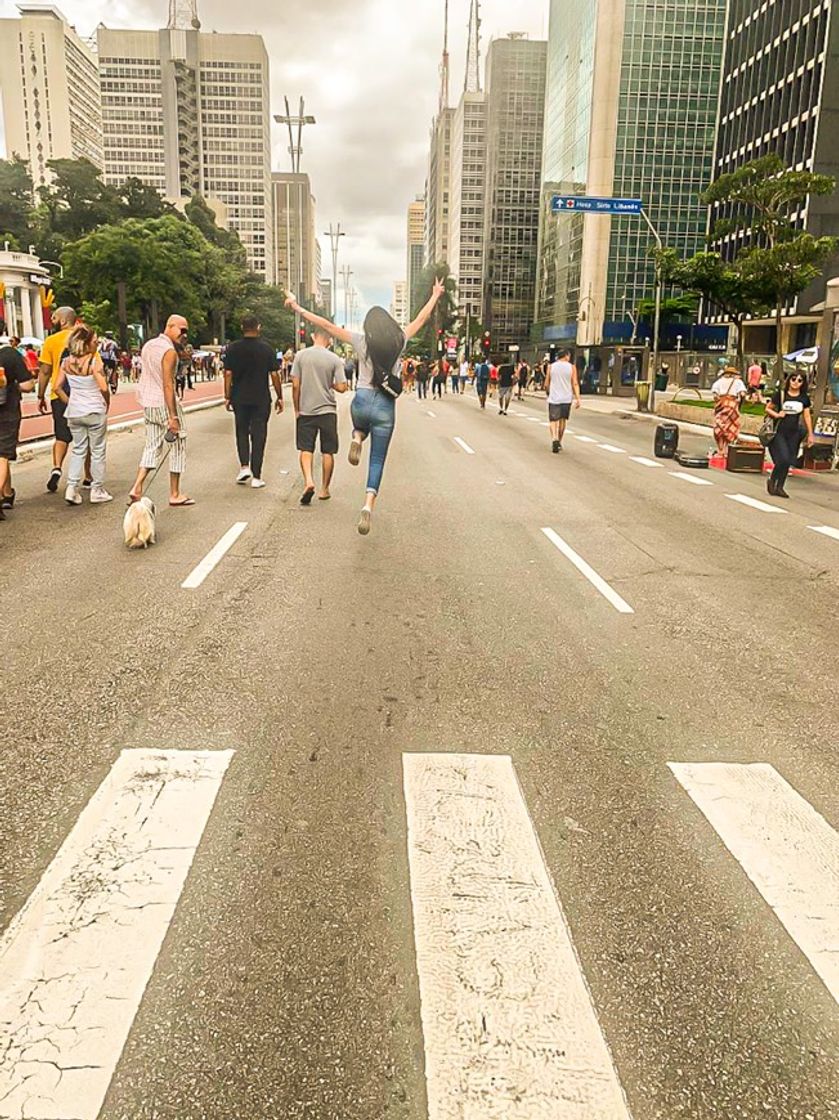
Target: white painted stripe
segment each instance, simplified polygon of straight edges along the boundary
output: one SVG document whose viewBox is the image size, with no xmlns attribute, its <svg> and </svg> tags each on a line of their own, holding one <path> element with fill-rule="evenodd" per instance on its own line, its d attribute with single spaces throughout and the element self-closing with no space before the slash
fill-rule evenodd
<svg viewBox="0 0 839 1120">
<path fill-rule="evenodd" d="M 0 1117 L 96 1120 L 179 898 L 233 751 L 199 752 L 124 750 L 80 816 L 43 877 L 0 941 Z"/>
<path fill-rule="evenodd" d="M 713 486 L 712 482 L 706 479 L 684 472 L 669 472 L 670 476 L 694 485 L 703 486 Z"/>
<path fill-rule="evenodd" d="M 200 586 L 217 565 L 226 553 L 238 539 L 247 527 L 247 522 L 237 522 L 225 534 L 181 584 L 182 589 L 194 589 Z"/>
<path fill-rule="evenodd" d="M 551 422 L 547 421 L 540 421 L 541 426 L 549 427 Z M 566 429 L 566 433 L 571 434 L 567 428 Z"/>
<path fill-rule="evenodd" d="M 610 444 L 604 443 L 599 443 L 598 446 L 602 449 L 612 453 L 616 453 L 623 454 L 625 453 L 624 449 L 615 446 Z"/>
<path fill-rule="evenodd" d="M 628 1106 L 599 1023 L 563 910 L 552 882 L 510 758 L 506 756 L 403 754 L 410 876 L 426 1061 L 429 1120 L 536 1120 L 629 1120 Z"/>
<path fill-rule="evenodd" d="M 839 540 L 839 530 L 829 526 L 807 526 L 811 530 L 831 538 L 835 540 Z"/>
<path fill-rule="evenodd" d="M 544 527 L 541 531 L 555 546 L 595 587 L 620 613 L 633 614 L 634 610 L 614 590 L 586 561 L 551 528 Z"/>
<path fill-rule="evenodd" d="M 427 414 L 429 417 L 436 418 L 436 413 L 430 410 L 427 410 Z"/>
<path fill-rule="evenodd" d="M 475 451 L 460 437 L 453 437 L 453 441 L 461 447 L 467 454 L 474 455 Z"/>
<path fill-rule="evenodd" d="M 646 467 L 654 468 L 661 467 L 663 464 L 642 456 L 631 456 L 630 459 L 634 462 Z"/>
<path fill-rule="evenodd" d="M 725 497 L 731 500 L 750 507 L 767 513 L 786 514 L 786 510 L 774 506 L 767 503 L 742 494 L 726 494 Z"/>
<path fill-rule="evenodd" d="M 597 443 L 597 439 L 584 435 L 576 435 L 573 437 L 582 442 L 589 443 Z"/>
<path fill-rule="evenodd" d="M 538 423 L 542 423 L 541 422 L 537 417 L 528 417 L 528 422 Z"/>
<path fill-rule="evenodd" d="M 670 764 L 671 770 L 723 841 L 838 1002 L 839 995 L 839 835 L 815 809 L 769 764 Z"/>
</svg>

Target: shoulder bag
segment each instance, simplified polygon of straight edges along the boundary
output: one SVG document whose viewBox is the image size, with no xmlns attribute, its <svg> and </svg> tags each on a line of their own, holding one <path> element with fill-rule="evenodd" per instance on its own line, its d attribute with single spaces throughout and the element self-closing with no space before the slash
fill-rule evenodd
<svg viewBox="0 0 839 1120">
<path fill-rule="evenodd" d="M 772 417 L 767 414 L 758 432 L 758 437 L 759 441 L 764 448 L 769 446 L 777 433 L 777 421 Z M 784 397 L 784 392 L 782 387 L 781 392 L 781 408 L 783 407 Z"/>
</svg>

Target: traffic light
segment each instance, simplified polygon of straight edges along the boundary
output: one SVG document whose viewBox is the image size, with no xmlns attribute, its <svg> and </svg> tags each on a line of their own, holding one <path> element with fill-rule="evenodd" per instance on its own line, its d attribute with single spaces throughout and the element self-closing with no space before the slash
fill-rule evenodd
<svg viewBox="0 0 839 1120">
<path fill-rule="evenodd" d="M 306 340 L 306 331 L 305 327 L 301 325 L 298 331 L 298 337 L 300 345 L 304 347 Z"/>
<path fill-rule="evenodd" d="M 437 331 L 437 348 L 438 354 L 442 354 L 444 349 L 443 333 L 443 329 L 440 327 Z"/>
<path fill-rule="evenodd" d="M 491 349 L 491 336 L 489 331 L 484 333 L 481 345 L 484 352 L 485 356 L 488 355 Z"/>
</svg>

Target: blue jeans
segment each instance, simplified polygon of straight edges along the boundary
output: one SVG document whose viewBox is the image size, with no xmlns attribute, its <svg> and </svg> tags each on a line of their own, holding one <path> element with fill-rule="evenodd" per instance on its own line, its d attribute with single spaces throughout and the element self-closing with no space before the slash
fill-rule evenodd
<svg viewBox="0 0 839 1120">
<path fill-rule="evenodd" d="M 370 452 L 367 483 L 367 492 L 378 494 L 388 450 L 395 426 L 395 399 L 377 389 L 371 388 L 357 389 L 351 405 L 351 413 L 354 429 L 370 437 Z"/>
</svg>

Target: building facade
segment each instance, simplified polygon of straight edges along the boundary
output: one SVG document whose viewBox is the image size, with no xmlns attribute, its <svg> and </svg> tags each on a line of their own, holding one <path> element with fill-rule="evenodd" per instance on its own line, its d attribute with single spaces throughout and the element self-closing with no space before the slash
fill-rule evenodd
<svg viewBox="0 0 839 1120">
<path fill-rule="evenodd" d="M 304 304 L 313 305 L 318 302 L 319 295 L 320 249 L 316 234 L 316 203 L 312 193 L 309 177 L 306 173 L 276 172 L 272 175 L 274 225 L 273 256 L 277 283 L 286 290 L 295 292 Z"/>
<path fill-rule="evenodd" d="M 486 138 L 486 102 L 482 92 L 464 92 L 453 117 L 450 174 L 450 208 L 448 257 L 451 273 L 458 285 L 458 301 L 461 317 L 479 318 L 482 313 L 484 257 L 484 213 L 487 159 Z"/>
<path fill-rule="evenodd" d="M 839 4 L 834 0 L 813 0 L 757 7 L 746 0 L 730 0 L 726 32 L 717 139 L 713 170 L 714 177 L 734 171 L 744 164 L 770 153 L 777 153 L 789 167 L 831 175 L 839 181 L 839 146 L 836 139 L 839 126 Z M 783 348 L 790 350 L 814 343 L 817 315 L 807 315 L 810 308 L 825 297 L 826 278 L 836 275 L 837 262 L 833 260 L 823 275 L 785 309 L 787 338 Z M 797 227 L 816 236 L 839 236 L 839 190 L 828 196 L 811 199 L 794 220 Z M 746 325 L 746 348 L 770 352 L 775 348 L 773 321 Z M 737 232 L 725 236 L 716 247 L 729 259 L 741 248 Z M 716 207 L 711 214 L 711 224 L 729 215 Z"/>
<path fill-rule="evenodd" d="M 7 157 L 19 156 L 27 163 L 35 189 L 49 181 L 48 161 L 52 159 L 87 159 L 101 170 L 103 166 L 102 123 L 99 80 L 95 53 L 65 20 L 57 8 L 19 5 L 20 19 L 0 19 L 0 45 L 4 62 L 0 76 Z"/>
<path fill-rule="evenodd" d="M 551 196 L 559 194 L 640 198 L 663 241 L 685 258 L 704 248 L 708 213 L 698 200 L 711 178 L 726 6 L 726 0 L 551 0 L 538 272 L 534 341 L 564 341 L 584 346 L 631 339 L 639 302 L 653 294 L 652 235 L 642 218 L 550 213 Z"/>
<path fill-rule="evenodd" d="M 409 204 L 407 214 L 407 252 L 406 273 L 411 317 L 418 313 L 421 296 L 417 291 L 417 283 L 425 263 L 425 213 L 426 205 L 424 196 L 417 196 L 413 202 Z"/>
<path fill-rule="evenodd" d="M 267 282 L 275 281 L 270 160 L 269 63 L 261 35 L 204 33 L 196 29 L 112 30 L 100 26 L 97 33 L 102 99 L 105 180 L 114 184 L 134 175 L 174 201 L 200 194 L 223 203 L 231 229 L 237 232 L 246 250 L 249 266 Z"/>
<path fill-rule="evenodd" d="M 501 353 L 510 346 L 527 344 L 532 326 L 536 275 L 542 155 L 547 43 L 515 35 L 492 41 L 487 57 L 486 92 L 487 140 L 484 239 L 483 318 L 492 335 L 493 350 Z"/>
<path fill-rule="evenodd" d="M 5 334 L 22 338 L 34 338 L 43 340 L 48 332 L 47 325 L 51 318 L 45 307 L 52 283 L 49 271 L 35 255 L 0 249 L 0 316 L 2 323 L 0 330 Z"/>
<path fill-rule="evenodd" d="M 391 314 L 396 321 L 403 329 L 407 326 L 409 321 L 408 314 L 408 294 L 406 281 L 395 281 L 393 287 L 393 297 L 391 305 Z"/>
<path fill-rule="evenodd" d="M 425 263 L 448 263 L 451 134 L 454 110 L 446 107 L 440 110 L 432 125 L 426 195 L 425 220 Z"/>
</svg>

